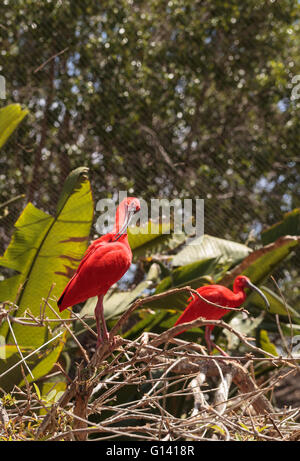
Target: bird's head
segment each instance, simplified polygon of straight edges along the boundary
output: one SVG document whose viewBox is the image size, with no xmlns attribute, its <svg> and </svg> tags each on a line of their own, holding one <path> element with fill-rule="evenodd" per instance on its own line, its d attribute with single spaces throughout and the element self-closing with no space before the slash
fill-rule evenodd
<svg viewBox="0 0 300 461">
<path fill-rule="evenodd" d="M 270 310 L 270 305 L 268 300 L 264 294 L 259 288 L 254 285 L 248 277 L 242 275 L 238 276 L 237 276 L 234 282 L 234 287 L 233 287 L 235 292 L 241 290 L 245 288 L 250 288 L 257 292 L 262 298 L 264 301 L 266 305 L 267 310 Z"/>
<path fill-rule="evenodd" d="M 134 214 L 140 210 L 140 202 L 138 198 L 134 197 L 127 197 L 122 201 L 118 207 L 116 215 L 116 227 L 117 231 L 115 236 L 114 241 L 118 240 L 126 231 L 129 224 Z"/>
<path fill-rule="evenodd" d="M 135 197 L 128 197 L 121 202 L 123 203 L 124 201 L 124 205 L 127 206 L 129 212 L 130 214 L 130 212 L 134 214 L 140 210 L 140 208 L 141 208 L 139 199 Z"/>
</svg>

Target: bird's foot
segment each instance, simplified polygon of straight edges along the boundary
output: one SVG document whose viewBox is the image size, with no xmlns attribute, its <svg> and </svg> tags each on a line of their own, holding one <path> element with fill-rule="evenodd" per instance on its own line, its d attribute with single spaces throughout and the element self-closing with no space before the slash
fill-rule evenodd
<svg viewBox="0 0 300 461">
<path fill-rule="evenodd" d="M 112 353 L 115 349 L 122 350 L 122 346 L 124 343 L 124 339 L 120 336 L 114 336 L 109 338 L 109 341 L 104 341 L 106 342 L 101 341 L 97 341 L 97 346 L 94 354 L 91 361 L 91 365 L 97 368 L 101 364 L 103 367 L 103 363 L 107 363 L 106 360 Z"/>
<path fill-rule="evenodd" d="M 105 344 L 109 351 L 110 352 L 112 352 L 120 346 L 123 342 L 122 338 L 119 336 L 112 336 L 112 337 L 108 334 L 99 336 L 98 337 L 96 345 L 96 349 L 100 348 L 98 347 L 103 347 Z"/>
<path fill-rule="evenodd" d="M 99 330 L 98 332 L 97 341 L 96 345 L 96 349 L 97 349 L 101 346 L 102 347 L 105 343 L 109 343 L 110 340 L 109 335 L 105 330 L 104 333 L 101 333 Z"/>
</svg>

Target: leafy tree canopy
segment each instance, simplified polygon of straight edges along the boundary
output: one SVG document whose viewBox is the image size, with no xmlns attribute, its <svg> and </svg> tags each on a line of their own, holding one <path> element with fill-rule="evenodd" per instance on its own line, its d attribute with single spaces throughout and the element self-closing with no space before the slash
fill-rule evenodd
<svg viewBox="0 0 300 461">
<path fill-rule="evenodd" d="M 64 1 L 19 0 L 2 2 L 0 6 L 1 25 L 0 29 L 1 45 L 0 72 L 5 76 L 7 84 L 7 103 L 16 102 L 24 104 L 31 113 L 1 153 L 0 203 L 26 191 L 27 199 L 49 211 L 55 207 L 64 179 L 72 169 L 82 165 L 90 166 L 92 186 L 97 198 L 112 195 L 118 190 L 126 190 L 147 200 L 153 197 L 199 197 L 205 199 L 205 231 L 219 237 L 245 240 L 251 230 L 258 234 L 262 227 L 282 219 L 282 213 L 299 206 L 299 103 L 290 99 L 292 88 L 291 79 L 300 72 L 298 47 L 299 33 L 299 5 L 296 0 L 268 1 L 253 0 L 224 2 L 220 0 L 124 1 Z M 8 243 L 8 230 L 17 217 L 21 205 L 18 201 L 2 221 L 2 234 Z"/>
</svg>

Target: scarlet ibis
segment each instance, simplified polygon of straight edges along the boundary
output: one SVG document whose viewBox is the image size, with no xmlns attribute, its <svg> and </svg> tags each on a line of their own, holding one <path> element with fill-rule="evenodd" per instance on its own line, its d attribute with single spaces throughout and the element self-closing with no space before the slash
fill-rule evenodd
<svg viewBox="0 0 300 461">
<path fill-rule="evenodd" d="M 222 306 L 235 308 L 241 306 L 246 298 L 245 288 L 251 288 L 258 292 L 266 304 L 267 309 L 270 308 L 268 300 L 262 292 L 254 285 L 252 283 L 248 277 L 240 275 L 235 278 L 233 286 L 233 291 L 223 286 L 217 284 L 213 285 L 202 286 L 196 290 L 201 296 L 209 301 Z M 195 298 L 190 302 L 176 322 L 175 325 L 177 325 L 194 320 L 200 317 L 202 317 L 208 320 L 218 320 L 231 310 L 221 308 L 207 303 L 203 300 L 195 296 Z M 215 345 L 210 338 L 211 332 L 215 326 L 210 325 L 205 327 L 205 339 L 210 352 Z M 183 333 L 183 331 L 178 333 L 179 334 Z"/>
<path fill-rule="evenodd" d="M 109 288 L 119 280 L 127 271 L 131 264 L 132 258 L 132 254 L 127 235 L 127 228 L 134 213 L 140 210 L 140 203 L 138 199 L 134 197 L 128 197 L 121 202 L 117 209 L 115 221 L 115 225 L 113 231 L 94 241 L 87 249 L 75 273 L 66 286 L 62 294 L 57 303 L 60 311 L 62 311 L 68 307 L 82 302 L 91 297 L 97 296 L 98 300 L 95 309 L 95 314 L 97 329 L 97 347 L 104 341 L 109 341 L 108 333 L 103 311 L 103 298 Z M 101 331 L 101 323 L 102 325 L 102 334 Z"/>
</svg>

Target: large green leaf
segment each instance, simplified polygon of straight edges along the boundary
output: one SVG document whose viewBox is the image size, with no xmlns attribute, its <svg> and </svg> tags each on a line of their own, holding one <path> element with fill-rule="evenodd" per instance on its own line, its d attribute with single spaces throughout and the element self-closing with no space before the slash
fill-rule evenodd
<svg viewBox="0 0 300 461">
<path fill-rule="evenodd" d="M 43 298 L 46 298 L 52 285 L 55 284 L 52 289 L 50 302 L 56 310 L 56 303 L 52 301 L 59 297 L 69 279 L 79 263 L 86 248 L 93 216 L 93 201 L 89 182 L 85 174 L 87 170 L 86 168 L 77 168 L 67 180 L 64 186 L 55 217 L 48 214 L 36 208 L 33 204 L 29 203 L 24 210 L 15 225 L 15 231 L 8 247 L 0 261 L 0 265 L 13 270 L 18 273 L 0 283 L 0 301 L 12 301 L 19 305 L 18 310 L 14 312 L 14 316 L 22 316 L 28 308 L 34 316 L 39 316 Z M 48 327 L 36 327 L 13 324 L 14 332 L 19 345 L 23 347 L 27 346 L 34 349 L 42 345 L 49 337 Z M 7 344 L 15 344 L 6 322 L 2 323 L 0 330 L 0 335 L 5 337 Z M 52 360 L 47 360 L 48 364 L 45 368 L 45 363 L 37 368 L 39 374 L 42 367 L 44 373 L 46 368 L 50 369 L 57 358 L 57 353 L 61 348 L 61 342 L 53 352 Z M 56 316 L 46 304 L 45 311 L 45 316 L 52 318 Z M 68 312 L 62 312 L 63 317 L 69 316 Z M 20 286 L 24 287 L 19 290 Z"/>
<path fill-rule="evenodd" d="M 284 215 L 283 220 L 275 224 L 269 228 L 262 232 L 261 236 L 263 244 L 266 245 L 274 241 L 280 237 L 286 235 L 300 235 L 300 208 L 297 208 L 285 214 Z"/>
<path fill-rule="evenodd" d="M 290 306 L 286 303 L 284 303 L 283 299 L 271 290 L 265 286 L 261 286 L 260 289 L 266 296 L 270 304 L 270 314 L 278 314 L 287 317 L 289 315 L 293 318 L 300 318 L 300 314 L 296 311 Z M 259 308 L 265 310 L 266 308 L 264 301 L 258 293 L 252 290 L 248 297 L 246 301 L 245 306 L 249 306 L 254 305 Z"/>
<path fill-rule="evenodd" d="M 261 348 L 265 351 L 269 353 L 275 355 L 273 356 L 278 356 L 277 350 L 275 345 L 271 342 L 269 338 L 268 333 L 266 330 L 260 330 L 260 332 L 259 339 Z"/>
<path fill-rule="evenodd" d="M 201 260 L 213 258 L 219 258 L 219 264 L 228 264 L 233 265 L 239 262 L 249 255 L 252 250 L 245 245 L 231 241 L 218 238 L 204 234 L 204 235 L 191 241 L 180 251 L 176 254 L 172 260 L 172 266 L 183 266 Z"/>
<path fill-rule="evenodd" d="M 63 394 L 66 388 L 66 382 L 58 380 L 62 378 L 60 377 L 56 377 L 51 380 L 42 383 L 42 388 L 40 392 L 45 406 L 46 408 L 42 408 L 39 413 L 40 415 L 47 414 L 47 410 L 45 409 L 50 407 L 57 402 L 58 402 L 59 399 Z"/>
<path fill-rule="evenodd" d="M 194 289 L 204 284 L 210 283 L 206 276 L 211 276 L 217 265 L 222 264 L 227 267 L 241 260 L 252 251 L 244 245 L 206 235 L 204 235 L 184 247 L 178 254 L 173 257 L 172 266 L 180 266 L 173 270 L 170 275 L 163 279 L 156 289 L 156 293 L 164 292 L 173 287 L 181 287 L 190 284 Z M 177 294 L 171 294 L 164 298 L 151 302 L 147 306 L 158 309 L 158 308 L 182 310 L 186 307 L 188 298 L 190 297 L 189 293 L 181 293 Z"/>
<path fill-rule="evenodd" d="M 237 275 L 243 274 L 249 277 L 254 284 L 261 284 L 273 271 L 290 253 L 299 243 L 298 237 L 288 236 L 286 237 L 281 237 L 273 243 L 254 251 L 221 280 L 221 284 L 228 286 L 232 284 Z"/>
<path fill-rule="evenodd" d="M 130 226 L 128 229 L 128 238 L 130 246 L 133 251 L 142 246 L 160 237 L 164 232 L 169 230 L 169 226 L 165 226 L 161 224 L 156 224 L 150 221 L 140 227 L 136 226 Z"/>
<path fill-rule="evenodd" d="M 218 258 L 210 258 L 206 259 L 174 269 L 171 273 L 160 282 L 156 289 L 155 294 L 164 292 L 174 287 L 180 287 L 189 285 L 193 288 L 197 288 L 202 285 L 208 283 L 207 276 L 211 275 L 218 262 Z"/>
<path fill-rule="evenodd" d="M 37 352 L 33 353 L 36 349 L 25 347 L 19 347 L 26 361 L 26 363 L 35 379 L 38 379 L 44 376 L 52 369 L 54 364 L 58 359 L 64 344 L 66 333 L 60 337 L 56 339 L 54 334 L 54 341 L 41 349 Z M 1 387 L 7 391 L 8 391 L 12 388 L 14 384 L 18 385 L 19 387 L 25 384 L 20 366 L 13 366 L 22 360 L 16 345 L 3 345 L 4 352 L 4 356 L 0 363 L 0 371 L 1 380 L 0 378 Z M 26 380 L 29 382 L 33 381 L 32 377 L 27 371 L 27 369 L 23 363 L 23 369 L 26 375 Z M 28 354 L 30 357 L 26 359 Z M 2 373 L 6 373 L 2 377 Z"/>
<path fill-rule="evenodd" d="M 140 320 L 135 323 L 123 336 L 128 339 L 135 339 L 140 336 L 144 332 L 149 331 L 155 333 L 160 333 L 172 327 L 176 321 L 178 317 L 177 311 L 174 315 L 174 310 L 170 310 L 164 309 L 163 310 L 157 309 L 158 310 L 147 309 L 143 307 L 137 312 L 135 313 L 139 315 Z"/>
<path fill-rule="evenodd" d="M 128 227 L 128 240 L 133 253 L 133 258 L 147 257 L 157 253 L 161 253 L 166 250 L 170 251 L 177 247 L 185 241 L 186 236 L 183 232 L 182 234 L 166 233 L 170 230 L 168 224 L 159 224 L 159 225 L 149 221 L 149 222 L 140 227 Z"/>
<path fill-rule="evenodd" d="M 189 299 L 191 295 L 187 292 L 180 292 L 182 293 L 169 294 L 164 297 L 160 299 L 154 300 L 144 305 L 143 307 L 149 307 L 155 309 L 165 309 L 184 310 L 187 305 L 188 299 Z"/>
<path fill-rule="evenodd" d="M 7 391 L 8 391 L 12 388 L 14 384 L 19 384 L 22 379 L 22 372 L 20 366 L 12 368 L 14 365 L 21 360 L 21 357 L 18 350 L 16 345 L 2 345 L 1 348 L 2 350 L 0 363 L 0 387 Z M 26 347 L 19 347 L 24 357 L 26 357 L 33 349 Z M 30 369 L 34 366 L 34 362 L 36 361 L 36 357 L 33 356 L 26 360 L 26 362 Z M 3 376 L 1 376 L 3 372 L 8 372 Z M 23 364 L 23 370 L 27 371 Z"/>
<path fill-rule="evenodd" d="M 9 137 L 17 127 L 22 120 L 27 114 L 29 110 L 22 110 L 20 104 L 12 104 L 0 109 L 0 148 L 3 146 Z"/>
</svg>

